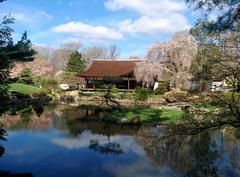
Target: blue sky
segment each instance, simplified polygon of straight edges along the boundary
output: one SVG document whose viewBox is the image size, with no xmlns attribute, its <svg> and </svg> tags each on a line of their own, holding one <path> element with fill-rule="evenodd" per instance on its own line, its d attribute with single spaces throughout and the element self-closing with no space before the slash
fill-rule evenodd
<svg viewBox="0 0 240 177">
<path fill-rule="evenodd" d="M 55 47 L 59 47 L 64 43 L 70 41 L 80 41 L 84 47 L 97 46 L 107 46 L 111 44 L 116 44 L 120 49 L 122 58 L 134 55 L 137 55 L 142 57 L 146 54 L 147 50 L 154 42 L 165 41 L 172 37 L 176 33 L 188 29 L 193 25 L 200 14 L 194 12 L 185 4 L 183 0 L 8 0 L 0 4 L 0 17 L 7 13 L 11 13 L 16 19 L 14 26 L 14 39 L 18 40 L 26 29 L 33 44 L 50 45 Z"/>
</svg>

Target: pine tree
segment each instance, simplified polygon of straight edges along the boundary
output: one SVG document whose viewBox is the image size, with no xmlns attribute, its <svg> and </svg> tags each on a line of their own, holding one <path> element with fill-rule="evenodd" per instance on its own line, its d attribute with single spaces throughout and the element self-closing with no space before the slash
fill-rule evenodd
<svg viewBox="0 0 240 177">
<path fill-rule="evenodd" d="M 70 55 L 70 57 L 68 63 L 67 62 L 66 72 L 74 72 L 78 73 L 84 71 L 86 67 L 86 62 L 83 58 L 82 60 L 82 54 L 77 51 L 76 51 L 74 52 Z"/>
<path fill-rule="evenodd" d="M 27 32 L 24 32 L 24 33 L 21 40 L 16 44 L 13 43 L 12 35 L 13 31 L 12 27 L 10 26 L 14 23 L 14 19 L 9 15 L 6 15 L 0 23 L 0 99 L 7 96 L 8 88 L 7 81 L 8 83 L 10 69 L 13 67 L 13 62 L 16 61 L 30 61 L 34 59 L 34 57 L 33 57 L 36 53 L 31 47 L 31 42 L 27 37 Z M 4 1 L 0 0 L 0 3 Z"/>
<path fill-rule="evenodd" d="M 19 78 L 17 82 L 20 83 L 29 84 L 33 84 L 33 79 L 32 74 L 33 76 L 31 69 L 27 68 L 25 68 L 21 73 Z"/>
</svg>

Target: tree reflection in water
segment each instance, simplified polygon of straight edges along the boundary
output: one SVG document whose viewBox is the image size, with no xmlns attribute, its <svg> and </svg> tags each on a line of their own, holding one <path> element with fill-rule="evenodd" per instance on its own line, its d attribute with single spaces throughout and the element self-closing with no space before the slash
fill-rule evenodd
<svg viewBox="0 0 240 177">
<path fill-rule="evenodd" d="M 35 177 L 30 173 L 16 173 L 4 172 L 0 170 L 0 176 L 3 177 Z"/>
<path fill-rule="evenodd" d="M 190 147 L 189 152 L 192 157 L 193 157 L 194 161 L 191 161 L 191 163 L 189 167 L 183 175 L 185 177 L 191 177 L 193 176 L 198 177 L 202 177 L 206 176 L 211 177 L 217 177 L 219 176 L 217 167 L 214 163 L 219 156 L 219 152 L 215 149 L 216 145 L 215 142 L 212 142 L 211 139 L 209 132 L 204 132 L 200 134 L 199 133 L 198 138 L 191 139 L 189 143 Z"/>
<path fill-rule="evenodd" d="M 67 132 L 67 138 L 73 139 L 78 141 L 80 138 L 84 138 L 86 144 L 84 147 L 88 146 L 89 150 L 104 154 L 122 155 L 119 157 L 128 158 L 128 150 L 124 140 L 129 141 L 124 137 L 127 136 L 134 142 L 130 145 L 134 154 L 140 158 L 143 157 L 141 163 L 147 162 L 146 167 L 141 170 L 148 170 L 147 165 L 151 166 L 151 170 L 155 170 L 166 166 L 168 169 L 179 177 L 195 177 L 240 176 L 240 129 L 226 127 L 222 127 L 218 130 L 209 129 L 198 133 L 184 135 L 174 134 L 168 135 L 174 131 L 169 131 L 169 127 L 163 126 L 132 126 L 106 123 L 99 119 L 99 112 L 94 110 L 88 110 L 70 107 L 61 106 L 50 110 L 44 111 L 39 119 L 32 110 L 26 115 L 5 117 L 4 126 L 12 129 L 17 128 L 22 129 L 41 129 L 41 131 L 50 130 L 53 128 L 62 132 Z M 5 132 L 1 130 L 0 139 L 4 139 Z M 14 175 L 0 172 L 0 176 L 9 176 Z M 4 154 L 4 148 L 0 147 L 0 155 Z M 138 148 L 141 149 L 141 153 L 137 154 Z M 129 166 L 131 166 L 132 161 L 129 160 Z M 171 126 L 171 130 L 177 127 Z M 149 160 L 154 163 L 153 167 Z M 82 134 L 87 136 L 80 136 Z"/>
<path fill-rule="evenodd" d="M 102 154 L 117 154 L 115 155 L 121 154 L 123 153 L 123 149 L 122 151 L 120 144 L 115 142 L 112 143 L 110 142 L 101 145 L 98 140 L 91 140 L 90 143 L 89 149 L 92 150 L 93 150 Z"/>
<path fill-rule="evenodd" d="M 4 137 L 6 134 L 6 132 L 4 128 L 0 126 L 0 140 L 6 140 L 6 138 Z M 0 143 L 0 157 L 4 154 L 5 150 L 4 148 Z"/>
<path fill-rule="evenodd" d="M 0 170 L 0 176 L 3 177 L 35 177 L 30 173 L 17 173 L 5 172 Z M 1 125 L 0 127 L 0 140 L 2 140 L 6 141 L 5 135 L 6 137 L 6 132 L 4 128 Z M 0 144 L 0 157 L 2 157 L 5 151 L 4 147 Z"/>
<path fill-rule="evenodd" d="M 121 145 L 119 143 L 115 142 L 111 142 L 110 139 L 111 134 L 109 130 L 109 124 L 105 124 L 103 128 L 104 135 L 107 136 L 107 143 L 103 144 L 99 143 L 99 139 L 93 140 L 90 141 L 89 149 L 92 150 L 93 150 L 102 154 L 116 154 L 114 155 L 122 154 L 123 152 L 122 148 L 121 150 Z"/>
<path fill-rule="evenodd" d="M 139 144 L 143 146 L 146 153 L 154 162 L 161 166 L 168 166 L 173 170 L 177 172 L 178 176 L 185 177 L 206 177 L 229 176 L 235 177 L 240 176 L 240 151 L 239 146 L 240 142 L 237 139 L 236 135 L 239 135 L 239 130 L 232 128 L 227 127 L 221 130 L 208 130 L 200 133 L 196 135 L 177 135 L 167 136 L 161 135 L 165 138 L 157 138 L 156 131 L 148 127 L 149 128 L 141 128 L 139 132 L 139 137 L 137 140 Z M 160 132 L 164 134 L 162 128 L 164 127 L 160 127 Z"/>
</svg>

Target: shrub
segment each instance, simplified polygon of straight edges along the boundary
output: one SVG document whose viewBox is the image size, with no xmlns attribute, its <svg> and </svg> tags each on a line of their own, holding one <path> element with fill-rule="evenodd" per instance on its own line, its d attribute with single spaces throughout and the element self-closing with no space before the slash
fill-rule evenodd
<svg viewBox="0 0 240 177">
<path fill-rule="evenodd" d="M 139 101 L 143 101 L 147 100 L 151 92 L 152 91 L 148 88 L 146 88 L 136 87 L 134 91 L 134 98 L 136 101 L 141 100 Z"/>
<path fill-rule="evenodd" d="M 169 91 L 170 87 L 170 80 L 165 80 L 162 82 L 160 82 L 158 87 L 155 91 L 155 94 L 159 94 L 162 95 Z"/>
<path fill-rule="evenodd" d="M 189 96 L 188 92 L 182 91 L 171 91 L 166 93 L 165 93 L 163 98 L 169 103 L 176 102 L 188 101 Z"/>
<path fill-rule="evenodd" d="M 115 87 L 114 86 L 111 90 L 111 93 L 115 94 L 119 92 L 119 89 Z"/>
<path fill-rule="evenodd" d="M 51 94 L 51 90 L 50 90 L 46 88 L 41 88 L 40 93 L 46 95 Z"/>
<path fill-rule="evenodd" d="M 182 120 L 188 120 L 188 121 L 193 119 L 193 115 L 189 113 L 185 113 L 187 112 L 183 113 L 182 118 L 181 116 Z"/>
<path fill-rule="evenodd" d="M 56 90 L 58 87 L 58 80 L 54 78 L 50 77 L 43 77 L 45 78 L 40 78 L 38 81 L 41 86 L 47 90 L 50 90 L 50 94 L 52 90 Z"/>
<path fill-rule="evenodd" d="M 222 93 L 221 93 L 217 96 L 221 99 L 219 100 L 223 100 L 225 102 L 234 104 L 240 106 L 240 93 L 226 92 Z"/>
<path fill-rule="evenodd" d="M 19 77 L 17 81 L 19 83 L 29 84 L 32 85 L 33 83 L 33 75 L 31 69 L 27 68 L 25 68 L 25 70 L 24 68 L 22 72 L 21 72 Z"/>
</svg>

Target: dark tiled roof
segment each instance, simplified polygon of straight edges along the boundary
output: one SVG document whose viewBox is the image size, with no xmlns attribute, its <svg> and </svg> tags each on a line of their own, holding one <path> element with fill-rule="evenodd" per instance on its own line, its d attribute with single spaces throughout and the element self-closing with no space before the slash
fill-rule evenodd
<svg viewBox="0 0 240 177">
<path fill-rule="evenodd" d="M 84 77 L 102 77 L 106 76 L 111 77 L 115 77 L 124 76 L 128 74 L 133 72 L 137 62 L 141 61 L 140 60 L 136 60 L 130 59 L 132 60 L 93 60 L 93 61 L 89 69 L 80 74 L 79 76 Z"/>
</svg>

